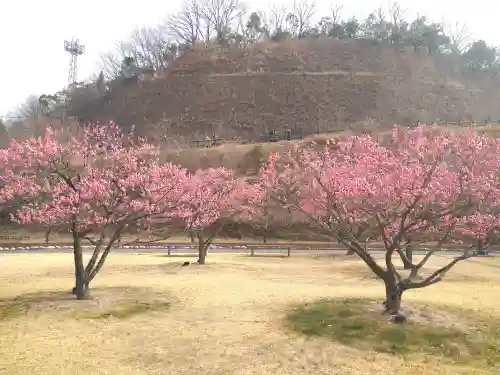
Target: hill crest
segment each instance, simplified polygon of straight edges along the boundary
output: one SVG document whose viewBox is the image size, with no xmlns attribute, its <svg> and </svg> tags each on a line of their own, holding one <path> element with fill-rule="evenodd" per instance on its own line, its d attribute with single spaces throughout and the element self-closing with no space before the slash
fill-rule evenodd
<svg viewBox="0 0 500 375">
<path fill-rule="evenodd" d="M 367 40 L 346 41 L 317 39 L 287 41 L 276 43 L 269 42 L 245 47 L 215 48 L 200 47 L 174 60 L 161 76 L 144 77 L 136 81 L 114 86 L 107 95 L 88 104 L 74 113 L 83 121 L 107 121 L 112 119 L 126 128 L 136 125 L 140 133 L 156 140 L 203 138 L 214 133 L 223 137 L 256 138 L 272 130 L 282 131 L 286 129 L 305 134 L 334 132 L 370 120 L 384 124 L 444 121 L 454 122 L 494 116 L 499 96 L 496 83 L 476 77 L 472 80 L 454 73 L 444 74 L 437 60 L 421 49 L 406 48 L 398 49 Z"/>
</svg>

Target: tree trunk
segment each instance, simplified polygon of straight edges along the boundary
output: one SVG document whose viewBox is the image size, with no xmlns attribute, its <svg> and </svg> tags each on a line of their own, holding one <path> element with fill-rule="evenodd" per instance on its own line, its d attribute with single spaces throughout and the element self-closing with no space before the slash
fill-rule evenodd
<svg viewBox="0 0 500 375">
<path fill-rule="evenodd" d="M 89 283 L 94 279 L 97 274 L 102 268 L 113 246 L 117 239 L 118 232 L 116 233 L 115 234 L 115 238 L 112 238 L 104 250 L 96 266 L 92 269 L 86 270 L 87 278 L 87 283 Z"/>
<path fill-rule="evenodd" d="M 198 252 L 199 254 L 197 263 L 201 265 L 204 265 L 205 263 L 207 253 L 207 249 L 205 245 L 205 243 L 201 229 L 198 233 Z"/>
<path fill-rule="evenodd" d="M 263 231 L 263 243 L 266 244 L 267 242 L 267 228 L 264 228 Z"/>
<path fill-rule="evenodd" d="M 483 247 L 483 241 L 479 240 L 477 242 L 477 254 L 480 255 L 486 255 L 485 249 Z"/>
<path fill-rule="evenodd" d="M 45 234 L 45 245 L 48 245 L 49 243 L 50 237 L 52 230 L 52 228 L 49 228 Z"/>
<path fill-rule="evenodd" d="M 395 317 L 396 322 L 400 321 L 400 322 L 404 321 L 404 316 L 400 313 L 403 290 L 400 288 L 395 280 L 384 280 L 385 284 L 386 297 L 385 308 L 385 313 Z"/>
<path fill-rule="evenodd" d="M 413 266 L 412 265 L 410 275 L 410 279 L 415 279 L 417 276 L 419 269 L 417 267 Z"/>
<path fill-rule="evenodd" d="M 87 278 L 87 282 L 90 282 L 91 280 L 89 277 L 98 259 L 101 252 L 102 246 L 102 241 L 103 243 L 104 239 L 102 236 L 99 242 L 95 247 L 90 260 L 85 268 L 85 273 Z"/>
<path fill-rule="evenodd" d="M 405 249 L 405 253 L 406 257 L 409 261 L 409 262 L 405 259 L 402 257 L 401 257 L 404 267 L 405 270 L 412 269 L 412 261 L 413 249 L 411 245 L 407 245 Z"/>
<path fill-rule="evenodd" d="M 81 300 L 88 299 L 89 295 L 88 281 L 86 280 L 86 276 L 83 261 L 83 253 L 81 245 L 81 240 L 78 236 L 78 234 L 74 232 L 73 235 L 74 257 L 75 275 L 75 288 L 73 289 L 74 293 L 77 297 L 77 299 Z"/>
<path fill-rule="evenodd" d="M 349 246 L 346 254 L 347 255 L 351 256 L 356 254 L 354 250 L 350 247 Z M 366 250 L 367 245 L 365 243 L 364 248 Z M 337 242 L 340 244 L 342 244 L 342 242 L 340 241 Z"/>
</svg>

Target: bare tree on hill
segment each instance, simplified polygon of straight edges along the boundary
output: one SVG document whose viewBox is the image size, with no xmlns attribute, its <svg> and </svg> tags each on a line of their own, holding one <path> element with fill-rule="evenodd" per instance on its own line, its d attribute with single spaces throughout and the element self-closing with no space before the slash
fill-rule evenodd
<svg viewBox="0 0 500 375">
<path fill-rule="evenodd" d="M 116 78 L 120 75 L 121 67 L 121 63 L 120 58 L 124 52 L 120 51 L 121 43 L 118 43 L 118 51 L 111 51 L 100 54 L 100 59 L 99 64 L 106 78 L 111 80 Z"/>
<path fill-rule="evenodd" d="M 403 19 L 405 12 L 406 14 L 406 9 L 403 9 L 399 3 L 392 3 L 389 10 L 390 24 L 390 34 L 389 39 L 391 43 L 396 44 L 400 43 L 405 36 L 408 28 L 408 23 Z"/>
<path fill-rule="evenodd" d="M 457 22 L 453 25 L 447 27 L 447 35 L 450 41 L 450 52 L 456 55 L 461 55 L 470 47 L 471 43 L 472 35 L 469 30 L 466 24 L 461 24 Z"/>
<path fill-rule="evenodd" d="M 240 0 L 203 0 L 200 11 L 205 21 L 207 26 L 215 32 L 216 40 L 218 44 L 224 44 L 227 42 L 226 38 L 228 34 L 241 15 L 245 13 L 245 8 L 243 4 Z"/>
<path fill-rule="evenodd" d="M 331 5 L 330 9 L 331 13 L 331 18 L 333 23 L 336 24 L 340 24 L 342 17 L 342 13 L 343 5 L 339 5 L 335 4 L 336 5 Z"/>
<path fill-rule="evenodd" d="M 303 38 L 311 27 L 311 20 L 314 15 L 316 5 L 314 1 L 304 0 L 300 0 L 298 1 L 294 1 L 292 12 L 288 14 L 286 18 L 290 25 L 293 30 L 294 35 L 298 38 Z"/>
<path fill-rule="evenodd" d="M 132 58 L 138 68 L 159 71 L 163 70 L 175 56 L 176 49 L 169 39 L 162 27 L 150 28 L 139 28 L 134 30 L 129 39 L 117 43 L 116 50 L 101 54 L 100 59 L 101 68 L 108 79 L 113 79 L 119 77 L 122 71 L 122 64 L 125 59 Z"/>
<path fill-rule="evenodd" d="M 267 38 L 274 41 L 278 41 L 291 38 L 293 35 L 290 29 L 290 25 L 290 21 L 294 21 L 293 14 L 289 12 L 285 6 L 280 6 L 272 5 L 267 12 L 261 12 L 260 15 L 262 22 L 262 27 L 265 34 Z"/>
<path fill-rule="evenodd" d="M 330 8 L 331 12 L 331 16 L 323 16 L 317 24 L 313 29 L 317 35 L 327 35 L 335 37 L 342 33 L 338 32 L 340 31 L 342 19 L 342 13 L 343 5 L 332 5 Z"/>
<path fill-rule="evenodd" d="M 210 27 L 206 24 L 206 20 L 202 13 L 201 5 L 199 0 L 185 0 L 182 6 L 180 12 L 168 16 L 166 26 L 169 34 L 181 44 L 185 45 L 189 48 L 193 48 L 198 43 L 206 43 L 210 38 Z"/>
<path fill-rule="evenodd" d="M 380 7 L 371 13 L 370 13 L 366 20 L 363 28 L 365 36 L 375 40 L 382 41 L 388 41 L 389 39 L 391 25 L 386 19 L 386 13 L 382 7 Z"/>
<path fill-rule="evenodd" d="M 156 71 L 164 69 L 172 58 L 170 54 L 172 49 L 172 44 L 161 28 L 143 28 L 135 30 L 127 46 L 130 53 L 135 60 L 138 66 L 155 70 Z"/>
</svg>

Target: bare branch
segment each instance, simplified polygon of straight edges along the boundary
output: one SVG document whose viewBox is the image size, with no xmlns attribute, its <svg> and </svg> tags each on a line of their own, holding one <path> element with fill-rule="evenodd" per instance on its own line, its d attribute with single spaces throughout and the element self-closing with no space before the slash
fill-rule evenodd
<svg viewBox="0 0 500 375">
<path fill-rule="evenodd" d="M 105 232 L 106 228 L 103 228 L 99 240 L 97 241 L 92 240 L 90 237 L 87 236 L 83 237 L 89 241 L 89 242 L 95 246 L 93 253 L 85 269 L 85 274 L 88 275 L 94 266 L 97 261 L 99 255 L 106 236 L 105 237 Z"/>
<path fill-rule="evenodd" d="M 454 222 L 441 238 L 432 250 L 427 253 L 421 261 L 415 266 L 416 270 L 420 270 L 426 263 L 435 252 L 441 249 L 442 246 L 447 240 L 450 236 L 456 225 L 456 222 Z"/>
<path fill-rule="evenodd" d="M 447 34 L 450 39 L 450 44 L 451 52 L 458 54 L 463 54 L 470 46 L 472 42 L 472 35 L 468 28 L 466 24 L 461 24 L 457 22 L 453 25 L 450 25 L 447 29 Z"/>
<path fill-rule="evenodd" d="M 331 15 L 332 23 L 335 25 L 340 24 L 342 17 L 342 13 L 343 5 L 332 5 L 330 8 L 332 17 Z"/>
<path fill-rule="evenodd" d="M 155 239 L 151 238 L 147 240 L 141 240 L 139 236 L 135 239 L 131 241 L 127 242 L 121 242 L 121 246 L 126 246 L 138 244 L 144 244 L 146 245 L 155 243 L 169 239 L 171 236 L 170 234 L 161 236 L 157 234 L 153 231 L 150 235 L 157 237 Z M 164 230 L 159 231 L 164 233 Z"/>
<path fill-rule="evenodd" d="M 314 15 L 315 8 L 316 4 L 315 4 L 314 0 L 300 0 L 294 1 L 293 8 L 293 14 L 295 17 L 296 23 L 296 34 L 298 38 L 303 38 L 308 30 L 311 26 L 311 20 Z"/>
<path fill-rule="evenodd" d="M 386 17 L 386 16 L 385 12 L 382 7 L 380 7 L 375 10 L 375 13 L 377 17 L 379 24 L 381 24 L 385 21 Z"/>
<path fill-rule="evenodd" d="M 244 5 L 238 0 L 204 0 L 200 10 L 200 12 L 204 19 L 208 28 L 214 29 L 216 36 L 216 40 L 218 44 L 225 44 L 227 41 L 227 36 L 233 25 L 241 16 L 245 10 Z"/>
<path fill-rule="evenodd" d="M 117 78 L 120 74 L 121 70 L 121 64 L 124 54 L 125 53 L 118 48 L 117 47 L 117 51 L 104 53 L 100 54 L 100 66 L 106 78 L 110 80 Z"/>
<path fill-rule="evenodd" d="M 100 55 L 100 64 L 103 71 L 108 79 L 113 79 L 119 77 L 122 73 L 124 60 L 131 57 L 136 67 L 156 71 L 160 71 L 164 69 L 174 57 L 172 45 L 163 26 L 153 28 L 144 28 L 136 29 L 127 40 L 117 43 L 115 50 Z"/>
<path fill-rule="evenodd" d="M 402 24 L 404 21 L 404 14 L 406 13 L 406 9 L 403 9 L 399 3 L 395 2 L 395 3 L 391 4 L 389 11 L 390 16 L 393 27 L 399 28 Z"/>
<path fill-rule="evenodd" d="M 385 272 L 375 261 L 364 246 L 358 240 L 347 228 L 347 226 L 343 227 L 346 235 L 339 235 L 338 230 L 330 226 L 326 226 L 325 221 L 320 219 L 306 211 L 302 209 L 301 205 L 296 202 L 293 203 L 287 200 L 291 197 L 284 199 L 272 191 L 272 197 L 282 204 L 284 207 L 292 206 L 303 214 L 312 222 L 316 224 L 319 228 L 323 228 L 329 235 L 329 236 L 334 238 L 356 254 L 365 262 L 376 275 L 382 278 L 385 276 Z M 340 217 L 336 217 L 337 223 L 345 222 L 345 218 Z M 323 189 L 325 189 L 324 185 L 321 185 Z"/>
<path fill-rule="evenodd" d="M 207 43 L 210 36 L 206 31 L 207 26 L 204 18 L 201 12 L 201 8 L 198 0 L 186 0 L 183 4 L 179 13 L 168 16 L 166 27 L 169 34 L 177 40 L 179 44 L 187 45 L 189 48 L 193 48 L 197 43 Z"/>
<path fill-rule="evenodd" d="M 278 7 L 273 5 L 270 9 L 271 17 L 269 24 L 269 34 L 271 38 L 279 38 L 282 33 L 286 31 L 286 26 L 285 22 L 287 14 L 287 10 L 285 6 Z"/>
<path fill-rule="evenodd" d="M 478 255 L 476 251 L 471 253 L 465 253 L 461 256 L 454 258 L 451 262 L 437 270 L 429 276 L 423 280 L 418 282 L 410 280 L 409 279 L 405 280 L 405 288 L 410 289 L 421 288 L 438 282 L 442 280 L 446 273 L 455 265 L 459 262 Z"/>
<path fill-rule="evenodd" d="M 99 242 L 99 240 L 97 241 L 92 238 L 88 236 L 84 236 L 82 237 L 92 245 L 95 246 L 97 246 Z"/>
</svg>

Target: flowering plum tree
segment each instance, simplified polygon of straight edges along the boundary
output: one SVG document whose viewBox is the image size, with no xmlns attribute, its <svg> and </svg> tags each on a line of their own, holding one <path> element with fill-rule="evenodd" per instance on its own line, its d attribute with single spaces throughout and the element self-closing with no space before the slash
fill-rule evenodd
<svg viewBox="0 0 500 375">
<path fill-rule="evenodd" d="M 196 231 L 198 240 L 198 264 L 205 264 L 206 257 L 209 247 L 220 230 L 228 219 L 235 216 L 239 211 L 243 205 L 247 196 L 247 185 L 237 179 L 230 170 L 223 168 L 210 168 L 212 169 L 200 170 L 190 176 L 189 192 L 182 206 L 182 211 L 181 216 L 185 221 L 187 229 Z"/>
<path fill-rule="evenodd" d="M 386 312 L 403 320 L 400 310 L 402 294 L 406 290 L 420 288 L 439 282 L 456 263 L 477 254 L 477 249 L 468 250 L 452 259 L 448 264 L 427 275 L 416 277 L 433 253 L 441 248 L 446 243 L 457 239 L 457 234 L 466 227 L 462 223 L 478 222 L 477 216 L 484 218 L 479 209 L 481 202 L 499 190 L 493 190 L 500 166 L 499 142 L 468 131 L 449 136 L 436 127 L 422 126 L 408 131 L 395 126 L 390 140 L 378 141 L 368 136 L 351 136 L 333 145 L 327 145 L 322 153 L 313 149 L 297 149 L 285 155 L 272 155 L 267 166 L 261 173 L 262 182 L 273 193 L 273 197 L 285 207 L 302 213 L 323 232 L 326 231 L 362 259 L 366 264 L 385 284 L 386 300 Z M 404 249 L 407 240 L 419 241 L 424 239 L 435 244 L 416 265 L 406 255 Z M 378 262 L 365 243 L 371 240 L 383 242 L 385 249 L 383 265 Z M 395 267 L 392 256 L 396 254 L 407 262 L 411 271 L 408 275 Z"/>
<path fill-rule="evenodd" d="M 259 180 L 254 182 L 248 183 L 241 187 L 242 197 L 242 203 L 235 219 L 241 222 L 251 224 L 262 236 L 263 243 L 267 243 L 269 232 L 272 226 L 280 225 L 280 227 L 292 224 L 303 224 L 300 217 L 297 213 L 292 214 L 281 206 L 273 197 L 271 191 Z"/>
<path fill-rule="evenodd" d="M 68 142 L 60 142 L 54 133 L 48 129 L 45 136 L 20 143 L 14 142 L 1 154 L 0 163 L 7 167 L 4 179 L 4 185 L 0 193 L 0 200 L 8 200 L 14 197 L 24 197 L 24 204 L 13 216 L 20 224 L 34 224 L 71 232 L 73 239 L 75 274 L 75 293 L 78 299 L 87 298 L 90 283 L 102 267 L 110 251 L 117 243 L 124 232 L 136 226 L 150 228 L 154 216 L 159 215 L 164 220 L 178 215 L 179 204 L 185 196 L 188 176 L 184 170 L 176 166 L 158 164 L 158 149 L 140 140 L 135 143 L 128 137 L 123 136 L 115 124 L 107 126 L 90 126 L 85 129 L 83 135 Z M 94 248 L 88 264 L 84 266 L 82 245 L 87 240 Z"/>
<path fill-rule="evenodd" d="M 500 237 L 500 140 L 480 137 L 473 133 L 464 132 L 458 137 L 456 147 L 462 158 L 463 163 L 472 171 L 473 175 L 469 175 L 469 180 L 475 177 L 477 181 L 475 181 L 476 196 L 474 209 L 470 210 L 467 214 L 455 220 L 455 229 L 454 233 L 457 240 L 475 249 L 477 254 L 484 255 L 489 247 L 499 243 Z"/>
<path fill-rule="evenodd" d="M 238 217 L 241 221 L 248 222 L 257 227 L 262 235 L 263 243 L 267 243 L 267 238 L 270 224 L 276 219 L 277 204 L 272 198 L 267 189 L 259 182 L 247 185 L 247 200 L 245 205 L 243 205 Z"/>
<path fill-rule="evenodd" d="M 463 242 L 476 249 L 479 255 L 486 255 L 489 248 L 494 245 L 500 243 L 500 207 L 499 203 L 500 189 L 492 189 L 488 195 L 480 204 L 477 211 L 469 215 L 463 217 L 458 220 L 456 224 L 458 234 L 457 237 Z"/>
</svg>

